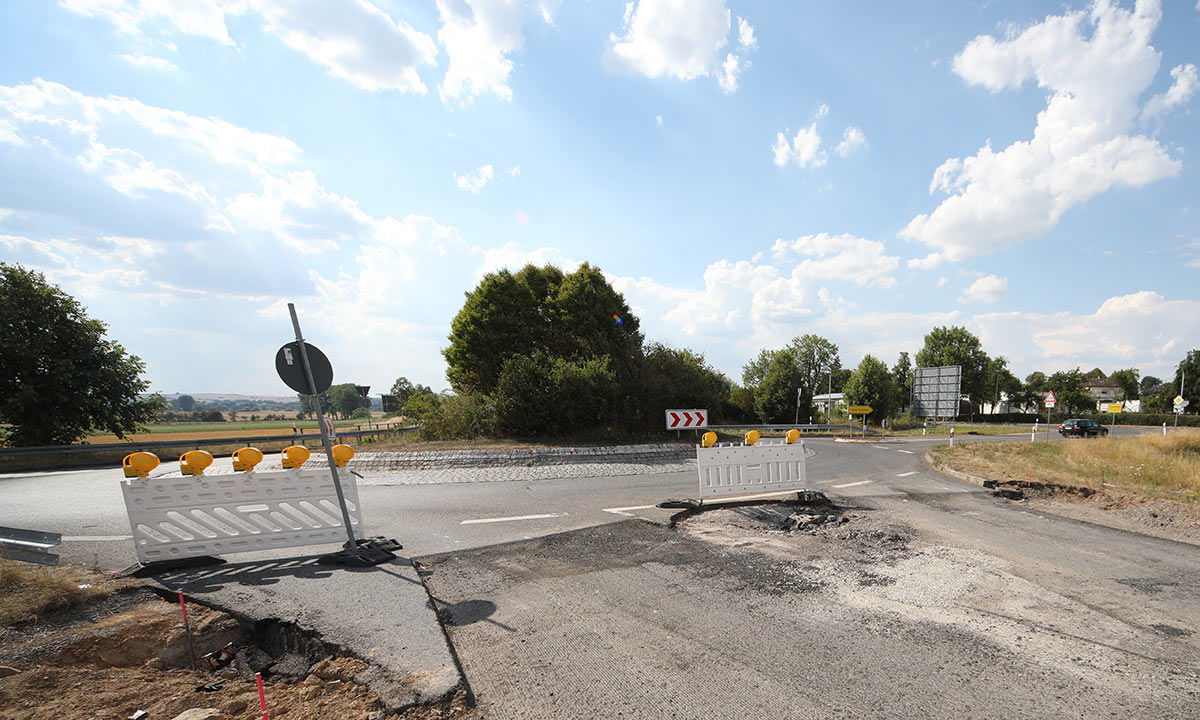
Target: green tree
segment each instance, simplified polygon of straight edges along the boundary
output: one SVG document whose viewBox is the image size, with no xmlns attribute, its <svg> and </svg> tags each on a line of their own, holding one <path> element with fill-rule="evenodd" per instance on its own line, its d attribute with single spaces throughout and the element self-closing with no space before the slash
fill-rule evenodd
<svg viewBox="0 0 1200 720">
<path fill-rule="evenodd" d="M 661 428 L 664 420 L 664 411 L 671 408 L 704 408 L 710 411 L 710 423 L 717 423 L 730 398 L 732 383 L 727 377 L 707 364 L 704 355 L 686 348 L 677 349 L 655 342 L 646 348 L 644 358 L 642 390 L 640 396 L 642 414 L 647 428 Z"/>
<path fill-rule="evenodd" d="M 1143 396 L 1151 396 L 1157 394 L 1164 381 L 1155 376 L 1147 375 L 1141 379 L 1139 386 L 1139 394 Z"/>
<path fill-rule="evenodd" d="M 793 340 L 788 349 L 794 354 L 799 371 L 800 411 L 803 416 L 812 415 L 812 397 L 824 391 L 819 388 L 828 386 L 828 375 L 841 367 L 838 346 L 827 339 L 813 334 L 806 334 Z"/>
<path fill-rule="evenodd" d="M 1021 381 L 1009 371 L 1007 359 L 1002 357 L 989 358 L 986 372 L 985 385 L 992 393 L 986 401 L 991 404 L 993 414 L 997 413 L 1001 399 L 1008 398 L 1010 405 L 1014 403 L 1016 398 L 1020 396 L 1023 388 Z"/>
<path fill-rule="evenodd" d="M 884 362 L 867 354 L 853 372 L 845 387 L 846 402 L 850 405 L 869 405 L 873 412 L 868 416 L 871 422 L 877 424 L 886 418 L 893 416 L 898 406 L 896 385 L 894 377 Z"/>
<path fill-rule="evenodd" d="M 300 405 L 300 410 L 299 414 L 302 418 L 316 415 L 314 409 L 311 396 L 303 394 L 298 394 Z M 336 411 L 330 398 L 328 389 L 317 396 L 322 412 L 332 414 Z"/>
<path fill-rule="evenodd" d="M 1192 413 L 1200 412 L 1200 350 L 1192 349 L 1177 366 L 1173 382 L 1166 394 L 1173 400 L 1177 393 L 1189 402 L 1185 412 Z"/>
<path fill-rule="evenodd" d="M 762 423 L 786 423 L 795 421 L 797 412 L 797 390 L 801 387 L 804 377 L 798 362 L 792 352 L 780 352 L 775 355 L 755 393 L 755 412 Z M 799 409 L 807 418 L 809 412 L 802 399 Z"/>
<path fill-rule="evenodd" d="M 1097 378 L 1102 379 L 1107 379 L 1106 375 L 1100 368 L 1096 367 L 1084 374 L 1085 379 Z"/>
<path fill-rule="evenodd" d="M 448 365 L 447 376 L 456 392 L 493 393 L 505 362 L 515 356 L 529 356 L 539 349 L 552 357 L 582 360 L 594 357 L 607 357 L 621 387 L 632 393 L 640 363 L 642 338 L 638 319 L 631 313 L 622 295 L 612 288 L 599 270 L 586 262 L 567 276 L 556 268 L 527 266 L 515 276 L 506 269 L 487 275 L 475 289 L 467 294 L 465 303 L 452 322 L 449 346 L 443 352 Z"/>
<path fill-rule="evenodd" d="M 911 398 L 912 366 L 909 352 L 900 352 L 896 363 L 892 369 L 892 373 L 897 392 L 898 407 L 903 408 L 909 405 Z"/>
<path fill-rule="evenodd" d="M 924 347 L 916 355 L 916 366 L 921 368 L 959 365 L 962 369 L 962 393 L 968 397 L 973 405 L 977 407 L 984 399 L 991 396 L 987 388 L 987 375 L 988 357 L 982 349 L 979 338 L 971 333 L 964 327 L 954 326 L 950 327 L 937 327 L 924 337 Z"/>
<path fill-rule="evenodd" d="M 356 409 L 363 408 L 364 404 L 362 396 L 358 393 L 355 383 L 343 383 L 331 386 L 327 392 L 331 406 L 322 405 L 323 409 L 331 414 L 335 413 L 343 419 L 350 418 Z"/>
<path fill-rule="evenodd" d="M 401 406 L 406 402 L 411 394 L 415 392 L 432 393 L 430 388 L 419 383 L 415 384 L 411 382 L 405 377 L 402 376 L 396 380 L 390 390 L 389 394 L 397 397 L 397 404 Z"/>
<path fill-rule="evenodd" d="M 121 438 L 155 419 L 165 404 L 159 394 L 144 396 L 149 383 L 141 378 L 146 366 L 137 356 L 129 355 L 121 345 L 106 337 L 106 324 L 88 316 L 84 307 L 59 287 L 48 283 L 42 274 L 14 265 L 0 263 L 0 424 L 0 438 L 12 446 L 65 444 L 77 441 L 94 430 L 104 430 Z"/>
<path fill-rule="evenodd" d="M 184 412 L 188 412 L 192 411 L 196 404 L 196 403 L 193 397 L 189 395 L 180 395 L 173 402 L 176 408 Z"/>
<path fill-rule="evenodd" d="M 832 371 L 829 376 L 829 380 L 827 386 L 832 393 L 837 393 L 844 392 L 845 387 L 854 371 L 849 368 L 839 368 Z"/>
<path fill-rule="evenodd" d="M 750 361 L 743 367 L 742 376 L 743 384 L 748 388 L 756 387 L 761 384 L 772 361 L 781 350 L 762 349 L 757 356 Z"/>
<path fill-rule="evenodd" d="M 1086 378 L 1078 368 L 1069 371 L 1060 371 L 1053 374 L 1046 380 L 1046 389 L 1054 392 L 1057 402 L 1056 409 L 1067 414 L 1075 414 L 1096 411 L 1096 401 L 1083 388 Z"/>
<path fill-rule="evenodd" d="M 1120 399 L 1125 400 L 1138 400 L 1140 396 L 1139 377 L 1141 372 L 1135 368 L 1117 370 L 1109 375 L 1109 380 L 1117 382 L 1121 389 L 1121 394 Z"/>
<path fill-rule="evenodd" d="M 1018 382 L 1010 396 L 1010 400 L 1015 409 L 1026 412 L 1040 412 L 1043 407 L 1043 395 L 1047 378 L 1043 372 L 1035 371 L 1027 376 L 1023 383 Z"/>
</svg>

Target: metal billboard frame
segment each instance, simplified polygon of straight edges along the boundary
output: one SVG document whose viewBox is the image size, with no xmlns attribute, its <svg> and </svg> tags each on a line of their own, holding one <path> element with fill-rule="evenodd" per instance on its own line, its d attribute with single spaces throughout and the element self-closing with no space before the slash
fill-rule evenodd
<svg viewBox="0 0 1200 720">
<path fill-rule="evenodd" d="M 919 417 L 956 417 L 959 413 L 961 393 L 962 369 L 960 365 L 915 369 L 912 386 L 912 406 L 914 414 Z"/>
</svg>

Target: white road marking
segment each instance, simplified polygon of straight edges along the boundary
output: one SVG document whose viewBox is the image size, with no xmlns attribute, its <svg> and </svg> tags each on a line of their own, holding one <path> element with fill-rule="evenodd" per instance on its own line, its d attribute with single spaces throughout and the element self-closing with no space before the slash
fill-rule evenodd
<svg viewBox="0 0 1200 720">
<path fill-rule="evenodd" d="M 601 509 L 601 511 L 620 515 L 630 517 L 634 517 L 634 515 L 627 511 L 647 509 L 656 507 L 656 505 L 643 505 L 639 506 L 634 506 L 615 508 L 609 508 Z"/>
<path fill-rule="evenodd" d="M 911 476 L 917 474 L 917 471 L 912 471 L 903 473 L 897 475 L 897 477 L 906 477 Z"/>
<path fill-rule="evenodd" d="M 133 536 L 127 535 L 120 535 L 116 536 L 64 536 L 60 539 L 65 542 L 70 541 L 85 542 L 116 541 L 131 540 Z"/>
<path fill-rule="evenodd" d="M 909 454 L 914 454 L 914 452 L 912 451 L 905 450 L 901 449 L 897 449 L 897 451 L 902 453 Z"/>
<path fill-rule="evenodd" d="M 561 517 L 568 515 L 568 513 L 549 513 L 545 514 L 540 514 L 520 516 L 466 520 L 460 522 L 460 524 L 477 524 L 516 521 L 552 518 Z"/>
<path fill-rule="evenodd" d="M 863 480 L 865 481 L 860 481 L 830 486 L 833 488 L 843 488 L 857 486 L 871 483 L 874 481 L 868 480 Z"/>
<path fill-rule="evenodd" d="M 873 445 L 873 447 L 880 449 L 888 450 L 892 449 L 890 447 L 877 445 Z"/>
</svg>

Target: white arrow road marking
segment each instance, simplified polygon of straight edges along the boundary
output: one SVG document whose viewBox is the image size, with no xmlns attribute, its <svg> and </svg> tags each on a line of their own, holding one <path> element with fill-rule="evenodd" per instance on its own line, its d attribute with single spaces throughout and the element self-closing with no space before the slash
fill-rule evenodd
<svg viewBox="0 0 1200 720">
<path fill-rule="evenodd" d="M 833 488 L 843 488 L 857 486 L 871 483 L 874 481 L 868 480 L 863 480 L 865 481 L 860 481 L 830 486 Z"/>
<path fill-rule="evenodd" d="M 569 513 L 553 513 L 519 516 L 495 518 L 474 519 L 461 521 L 461 524 L 477 524 L 516 521 L 552 518 L 567 516 Z"/>
<path fill-rule="evenodd" d="M 901 449 L 897 449 L 897 451 L 902 453 L 909 454 L 914 454 L 914 452 L 912 451 L 905 450 Z"/>
<path fill-rule="evenodd" d="M 912 471 L 903 473 L 897 475 L 897 477 L 906 477 L 911 476 L 917 474 L 917 471 Z"/>
<path fill-rule="evenodd" d="M 892 449 L 886 446 L 874 445 L 873 445 L 873 447 L 880 449 L 888 450 Z"/>
<path fill-rule="evenodd" d="M 657 507 L 654 505 L 641 505 L 639 506 L 633 506 L 617 508 L 609 508 L 601 509 L 601 511 L 629 517 L 635 517 L 632 513 L 627 511 L 646 509 Z"/>
</svg>

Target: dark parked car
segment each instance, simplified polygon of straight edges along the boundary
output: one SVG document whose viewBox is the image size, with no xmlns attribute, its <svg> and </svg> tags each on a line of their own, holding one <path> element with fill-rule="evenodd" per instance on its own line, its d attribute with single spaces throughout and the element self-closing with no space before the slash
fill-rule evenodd
<svg viewBox="0 0 1200 720">
<path fill-rule="evenodd" d="M 1065 437 L 1098 437 L 1107 436 L 1109 432 L 1108 428 L 1104 427 L 1094 420 L 1086 419 L 1069 419 L 1059 426 L 1059 432 Z"/>
</svg>

